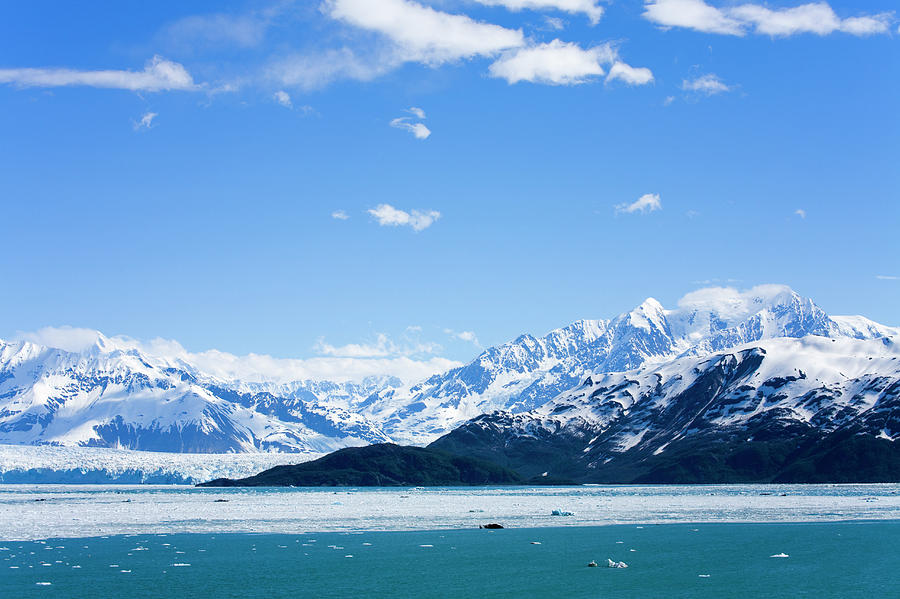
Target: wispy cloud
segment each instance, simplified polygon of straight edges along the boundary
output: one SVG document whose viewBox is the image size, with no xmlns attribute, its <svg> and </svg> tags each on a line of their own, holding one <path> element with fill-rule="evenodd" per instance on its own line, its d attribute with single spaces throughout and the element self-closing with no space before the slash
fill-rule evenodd
<svg viewBox="0 0 900 599">
<path fill-rule="evenodd" d="M 694 79 L 689 80 L 685 79 L 682 83 L 682 89 L 686 91 L 693 92 L 709 96 L 731 91 L 733 87 L 726 84 L 715 74 L 705 74 Z"/>
<path fill-rule="evenodd" d="M 593 25 L 598 23 L 604 13 L 604 9 L 600 4 L 599 0 L 475 0 L 481 4 L 489 6 L 502 6 L 511 11 L 530 10 L 538 11 L 555 10 L 572 14 L 585 14 Z"/>
<path fill-rule="evenodd" d="M 806 211 L 803 209 L 798 208 L 793 213 L 802 219 L 805 219 L 807 215 Z"/>
<path fill-rule="evenodd" d="M 708 33 L 742 36 L 750 32 L 775 37 L 786 37 L 798 34 L 809 33 L 823 36 L 838 32 L 859 36 L 888 33 L 894 20 L 894 13 L 890 12 L 850 17 L 840 19 L 827 2 L 812 2 L 793 7 L 772 9 L 762 5 L 749 3 L 720 8 L 713 6 L 702 0 L 646 0 L 643 17 L 665 28 L 674 27 L 686 28 Z"/>
<path fill-rule="evenodd" d="M 115 70 L 78 70 L 62 68 L 34 68 L 0 69 L 0 82 L 25 87 L 49 87 L 82 86 L 149 92 L 177 90 L 189 91 L 199 89 L 188 72 L 181 64 L 167 60 L 159 56 L 154 56 L 146 65 L 143 71 Z"/>
<path fill-rule="evenodd" d="M 470 343 L 476 347 L 481 348 L 482 346 L 478 339 L 476 334 L 472 331 L 456 331 L 449 329 L 444 329 L 444 333 L 454 339 L 456 339 Z"/>
<path fill-rule="evenodd" d="M 147 112 L 137 121 L 133 121 L 133 129 L 136 131 L 143 129 L 148 129 L 152 128 L 153 121 L 159 114 L 152 112 Z"/>
<path fill-rule="evenodd" d="M 884 275 L 876 275 L 875 278 L 879 280 L 900 280 L 900 276 Z"/>
<path fill-rule="evenodd" d="M 429 227 L 437 220 L 441 217 L 441 213 L 433 210 L 426 211 L 412 210 L 408 212 L 403 210 L 398 209 L 388 204 L 381 204 L 367 211 L 367 212 L 374 217 L 380 226 L 408 226 L 417 232 L 421 231 Z"/>
<path fill-rule="evenodd" d="M 400 66 L 404 61 L 392 50 L 379 47 L 361 53 L 347 47 L 341 48 L 290 54 L 272 61 L 265 69 L 266 77 L 284 86 L 298 88 L 305 91 L 321 89 L 336 81 L 345 80 L 370 81 Z"/>
<path fill-rule="evenodd" d="M 544 16 L 544 25 L 538 29 L 553 31 L 561 31 L 565 29 L 566 23 L 563 19 L 556 17 Z"/>
<path fill-rule="evenodd" d="M 257 46 L 264 41 L 267 29 L 271 26 L 280 8 L 277 4 L 263 11 L 254 11 L 242 14 L 229 14 L 221 13 L 187 16 L 165 26 L 156 37 L 159 42 L 180 52 L 184 52 L 200 47 L 236 46 L 240 48 L 249 48 Z"/>
<path fill-rule="evenodd" d="M 346 220 L 350 218 L 350 217 L 346 211 L 341 209 L 336 211 L 332 212 L 331 217 L 337 220 Z"/>
<path fill-rule="evenodd" d="M 615 206 L 616 214 L 623 213 L 629 214 L 637 212 L 642 214 L 646 214 L 652 212 L 662 209 L 660 194 L 644 194 L 634 202 L 630 203 L 625 203 Z"/>
<path fill-rule="evenodd" d="M 425 111 L 417 107 L 412 107 L 405 110 L 412 116 L 400 117 L 391 120 L 389 124 L 392 127 L 408 131 L 413 134 L 416 139 L 425 140 L 431 135 L 431 131 L 423 123 L 414 121 L 426 119 Z"/>
</svg>

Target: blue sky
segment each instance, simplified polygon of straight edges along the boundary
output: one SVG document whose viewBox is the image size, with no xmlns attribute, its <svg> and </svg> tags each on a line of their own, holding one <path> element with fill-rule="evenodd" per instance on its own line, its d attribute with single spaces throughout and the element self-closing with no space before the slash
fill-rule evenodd
<svg viewBox="0 0 900 599">
<path fill-rule="evenodd" d="M 785 283 L 835 314 L 861 314 L 890 325 L 900 324 L 899 168 L 900 22 L 893 1 L 740 3 L 693 0 L 456 0 L 336 0 L 301 2 L 65 3 L 34 0 L 0 7 L 0 194 L 5 233 L 0 338 L 48 327 L 82 327 L 142 339 L 175 339 L 188 349 L 287 357 L 374 356 L 418 360 L 467 360 L 483 346 L 504 342 L 523 332 L 541 333 L 580 318 L 609 318 L 652 296 L 672 308 L 683 294 L 703 286 Z"/>
</svg>

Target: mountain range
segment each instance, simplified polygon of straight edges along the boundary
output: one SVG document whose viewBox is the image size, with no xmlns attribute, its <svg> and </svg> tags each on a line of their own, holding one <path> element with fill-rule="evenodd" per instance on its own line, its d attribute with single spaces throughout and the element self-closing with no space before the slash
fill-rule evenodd
<svg viewBox="0 0 900 599">
<path fill-rule="evenodd" d="M 182 358 L 151 354 L 99 335 L 93 347 L 75 353 L 24 341 L 0 342 L 0 443 L 120 448 L 172 452 L 211 453 L 275 451 L 313 453 L 390 441 L 434 446 L 466 455 L 489 458 L 522 471 L 526 477 L 545 473 L 582 480 L 662 478 L 670 460 L 693 444 L 726 443 L 735 450 L 769 435 L 818 440 L 853 431 L 891 444 L 900 429 L 894 413 L 900 376 L 897 366 L 899 330 L 856 316 L 830 316 L 810 300 L 783 286 L 768 285 L 742 293 L 710 288 L 686 295 L 673 310 L 652 299 L 610 320 L 581 320 L 537 338 L 526 334 L 508 343 L 487 349 L 467 364 L 411 384 L 386 375 L 357 382 L 299 381 L 278 384 L 226 379 L 208 374 Z M 817 449 L 807 447 L 809 455 L 779 449 L 779 457 L 766 463 L 767 475 L 788 477 L 791 460 L 815 459 Z M 745 460 L 730 450 L 716 453 L 714 469 Z"/>
</svg>

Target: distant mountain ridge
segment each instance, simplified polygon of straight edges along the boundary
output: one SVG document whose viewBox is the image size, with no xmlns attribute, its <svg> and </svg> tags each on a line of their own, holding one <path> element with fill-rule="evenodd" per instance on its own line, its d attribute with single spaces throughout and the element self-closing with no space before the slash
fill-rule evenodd
<svg viewBox="0 0 900 599">
<path fill-rule="evenodd" d="M 487 349 L 469 363 L 410 386 L 390 377 L 372 377 L 361 382 L 299 381 L 280 384 L 221 379 L 204 372 L 181 359 L 149 354 L 101 336 L 87 351 L 70 352 L 23 342 L 0 342 L 0 443 L 30 445 L 41 444 L 113 447 L 158 451 L 212 453 L 274 451 L 321 453 L 345 447 L 393 441 L 425 445 L 468 420 L 499 409 L 514 415 L 531 411 L 581 383 L 590 375 L 626 371 L 677 359 L 706 356 L 738 345 L 779 338 L 886 339 L 900 332 L 861 317 L 829 316 L 811 301 L 782 286 L 762 286 L 743 293 L 711 288 L 687 295 L 676 310 L 667 310 L 650 298 L 635 309 L 610 320 L 582 320 L 538 338 L 526 334 L 509 343 Z"/>
<path fill-rule="evenodd" d="M 283 385 L 226 381 L 204 374 L 185 362 L 151 356 L 132 348 L 123 349 L 101 335 L 98 342 L 84 352 L 70 352 L 41 346 L 28 342 L 0 343 L 0 443 L 95 446 L 157 451 L 195 453 L 223 453 L 256 451 L 325 452 L 347 446 L 362 445 L 389 440 L 375 424 L 348 408 L 353 399 L 371 392 L 380 382 L 342 383 L 304 381 Z"/>
<path fill-rule="evenodd" d="M 783 286 L 767 285 L 740 294 L 711 289 L 687 295 L 677 310 L 666 310 L 651 297 L 635 309 L 610 320 L 582 320 L 538 338 L 526 334 L 509 343 L 487 349 L 472 362 L 429 379 L 411 388 L 405 395 L 389 387 L 367 399 L 362 413 L 383 424 L 385 432 L 396 440 L 413 443 L 436 438 L 467 419 L 497 410 L 519 413 L 534 409 L 594 373 L 620 372 L 682 356 L 701 356 L 746 343 L 772 338 L 814 335 L 832 338 L 875 339 L 899 334 L 900 329 L 884 326 L 862 317 L 830 317 L 811 300 Z"/>
</svg>

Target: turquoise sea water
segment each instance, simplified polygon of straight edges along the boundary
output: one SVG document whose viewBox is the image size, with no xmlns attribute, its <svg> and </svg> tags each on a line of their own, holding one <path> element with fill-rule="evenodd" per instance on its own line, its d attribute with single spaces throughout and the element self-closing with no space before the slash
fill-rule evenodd
<svg viewBox="0 0 900 599">
<path fill-rule="evenodd" d="M 282 597 L 731 597 L 900 597 L 900 520 L 788 524 L 676 524 L 488 530 L 473 529 L 428 531 L 291 534 L 203 534 L 137 535 L 30 541 L 0 541 L 0 598 L 57 597 L 193 597 L 277 598 Z M 628 569 L 604 568 L 607 558 L 628 563 Z M 602 567 L 585 567 L 593 559 Z"/>
</svg>

